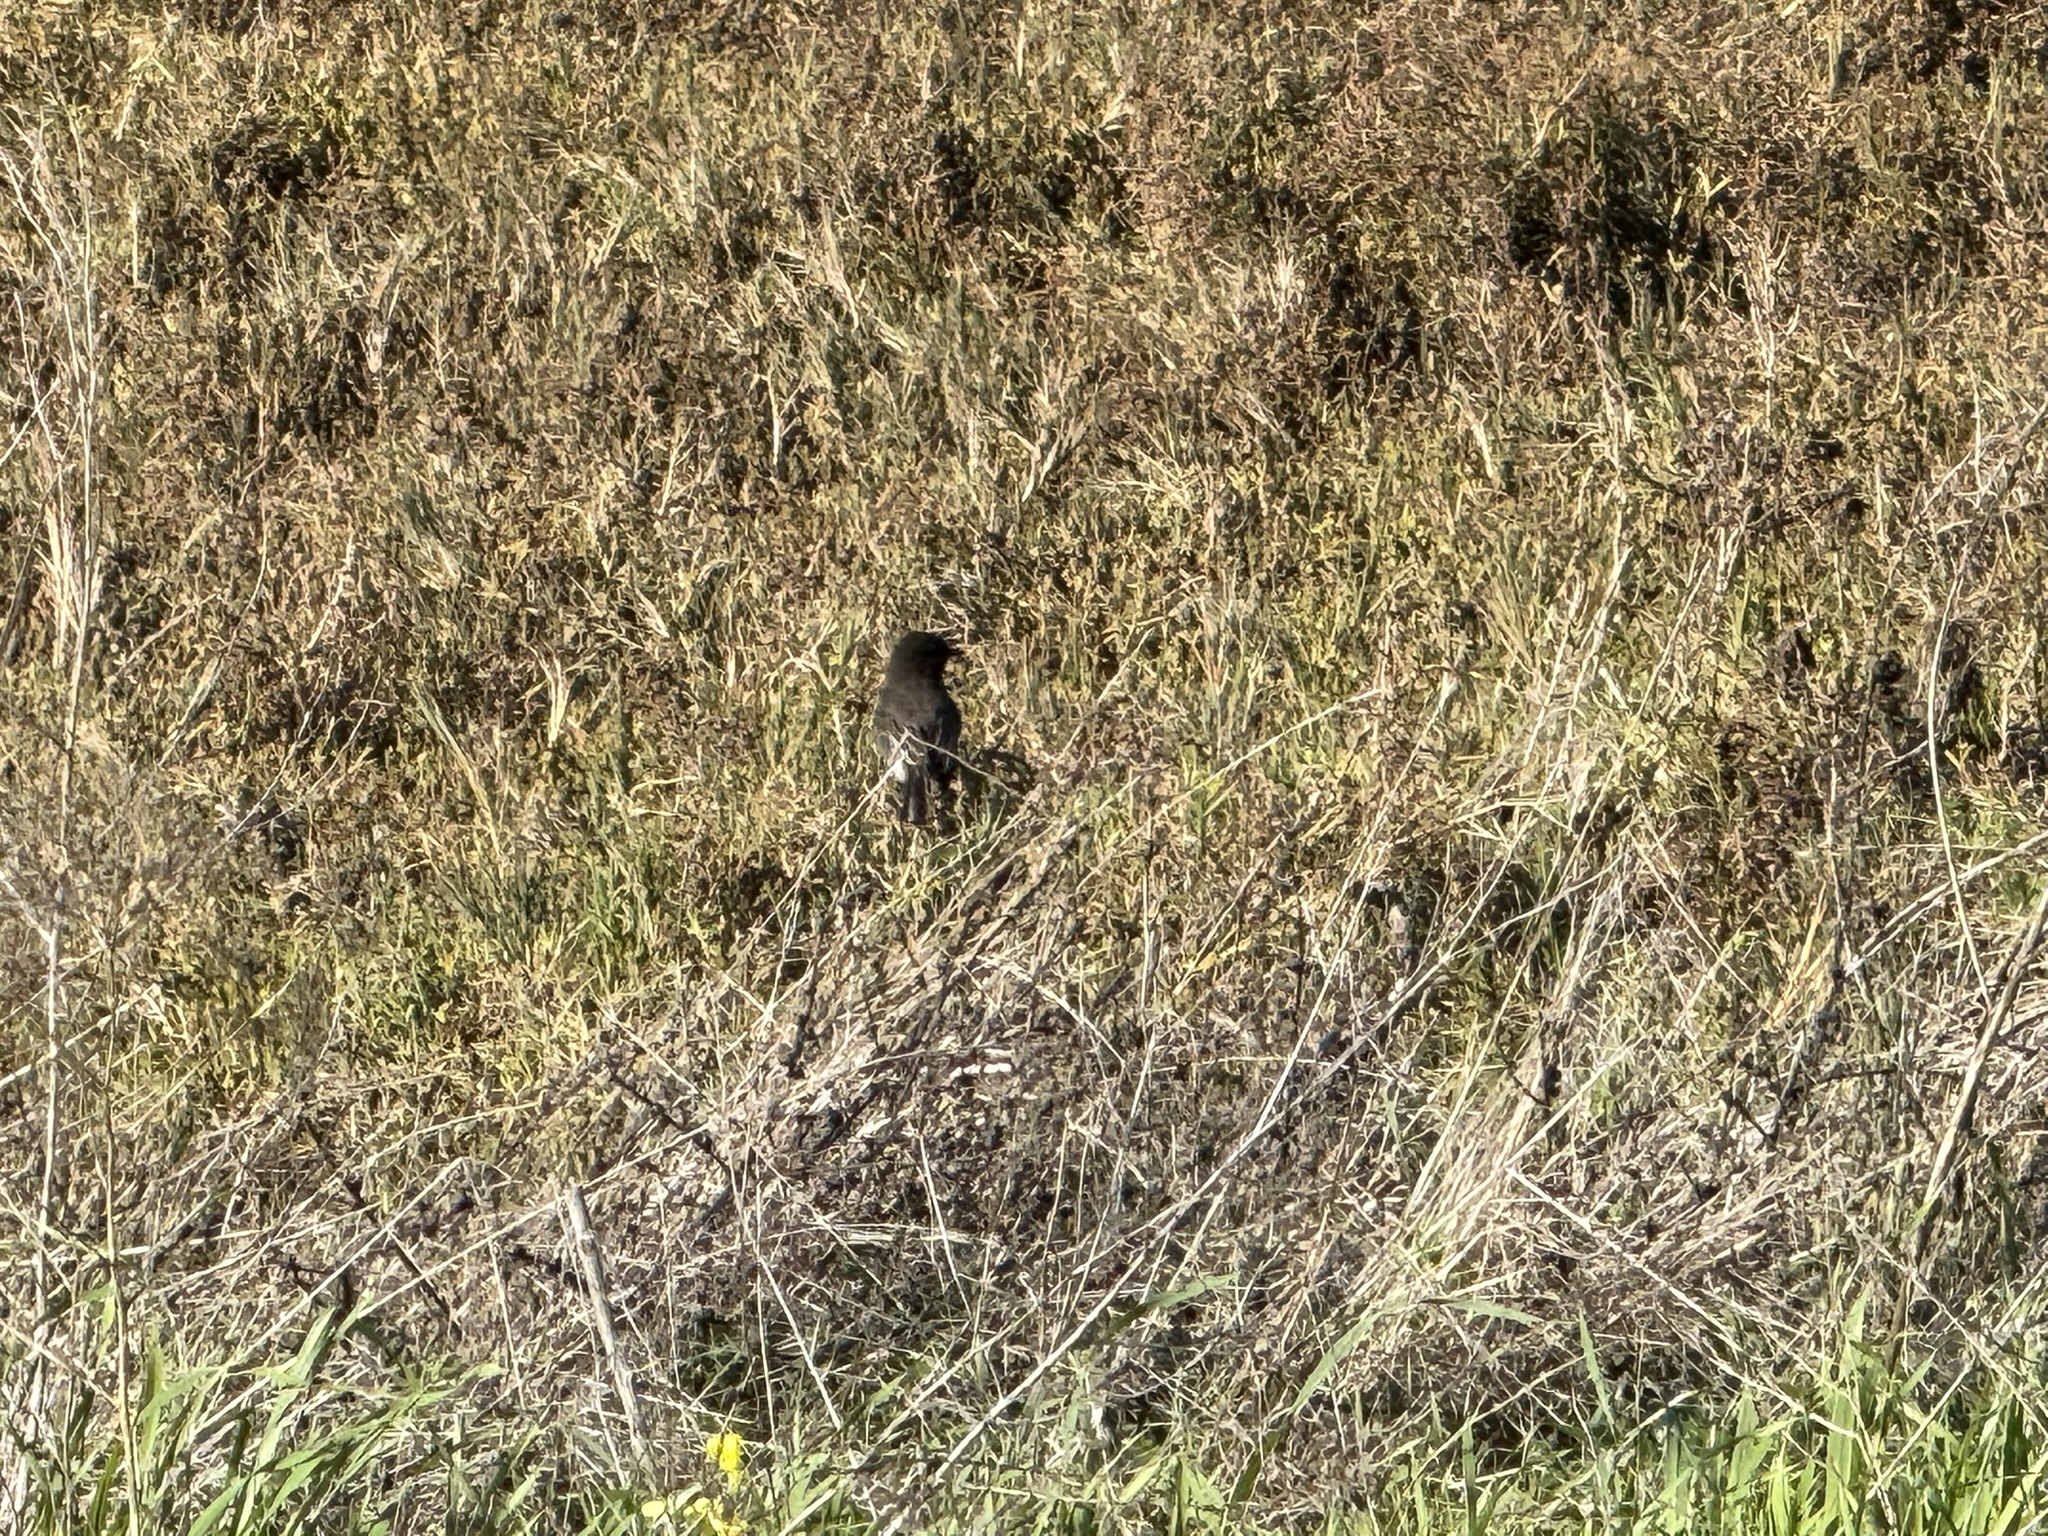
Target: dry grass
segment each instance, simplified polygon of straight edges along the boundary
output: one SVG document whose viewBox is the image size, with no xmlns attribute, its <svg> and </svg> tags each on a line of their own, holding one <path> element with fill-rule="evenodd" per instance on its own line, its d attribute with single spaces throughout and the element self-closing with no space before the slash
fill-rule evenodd
<svg viewBox="0 0 2048 1536">
<path fill-rule="evenodd" d="M 1754 1428 L 1834 1392 L 1918 1403 L 1856 1454 L 1899 1467 L 1950 1436 L 2037 1428 L 2048 998 L 2027 939 L 2048 853 L 2043 394 L 2048 101 L 2039 7 L 1103 7 L 269 6 L 214 0 L 181 8 L 29 6 L 1 22 L 0 449 L 1 952 L 0 1351 L 10 1498 L 41 1522 L 180 1527 L 222 1489 L 242 1526 L 633 1521 L 630 1487 L 694 1498 L 706 1433 L 739 1429 L 760 1527 L 1398 1524 L 1393 1489 L 1521 1481 L 1499 1520 L 1571 1523 L 1579 1469 L 1700 1404 Z M 887 640 L 911 623 L 958 636 L 974 778 L 942 835 L 909 836 L 879 801 L 864 721 Z M 300 1487 L 250 1447 L 324 1455 Z M 1865 1345 L 1925 1374 L 1864 1376 Z"/>
</svg>

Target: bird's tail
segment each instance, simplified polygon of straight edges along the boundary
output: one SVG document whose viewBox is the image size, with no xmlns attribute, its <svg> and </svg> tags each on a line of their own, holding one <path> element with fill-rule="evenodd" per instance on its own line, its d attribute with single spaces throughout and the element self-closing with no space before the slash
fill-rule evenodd
<svg viewBox="0 0 2048 1536">
<path fill-rule="evenodd" d="M 921 769 L 913 769 L 904 779 L 902 797 L 902 815 L 905 822 L 921 825 L 928 820 L 928 774 Z"/>
</svg>

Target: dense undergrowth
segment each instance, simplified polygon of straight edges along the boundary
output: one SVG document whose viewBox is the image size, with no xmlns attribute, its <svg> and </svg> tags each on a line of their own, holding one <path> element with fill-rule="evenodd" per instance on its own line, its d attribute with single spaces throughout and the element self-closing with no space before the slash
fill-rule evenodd
<svg viewBox="0 0 2048 1536">
<path fill-rule="evenodd" d="M 2029 4 L 1245 5 L 39 4 L 0 18 L 0 1353 L 6 1517 L 22 1530 L 2023 1530 L 2042 1505 L 2048 698 L 2043 640 L 2048 14 Z M 878 794 L 865 720 L 888 640 L 911 624 L 956 638 L 972 773 L 944 827 L 901 829 Z"/>
</svg>

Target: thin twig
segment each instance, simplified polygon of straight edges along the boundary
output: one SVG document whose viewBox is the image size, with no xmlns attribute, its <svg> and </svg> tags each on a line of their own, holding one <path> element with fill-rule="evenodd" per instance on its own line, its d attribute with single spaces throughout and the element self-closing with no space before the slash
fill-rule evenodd
<svg viewBox="0 0 2048 1536">
<path fill-rule="evenodd" d="M 645 1424 L 625 1359 L 616 1333 L 600 1247 L 580 1185 L 572 1183 L 566 1189 L 565 1204 L 579 1268 L 585 1285 L 593 1322 L 626 1421 L 635 1465 L 644 1475 L 651 1467 Z"/>
</svg>

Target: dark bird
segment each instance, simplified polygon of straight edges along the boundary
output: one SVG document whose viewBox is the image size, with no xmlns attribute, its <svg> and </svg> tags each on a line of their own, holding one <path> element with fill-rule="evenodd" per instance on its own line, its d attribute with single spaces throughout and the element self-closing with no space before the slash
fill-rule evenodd
<svg viewBox="0 0 2048 1536">
<path fill-rule="evenodd" d="M 905 821 L 918 825 L 928 821 L 932 797 L 947 792 L 957 767 L 961 722 L 960 713 L 944 682 L 945 662 L 960 654 L 943 636 L 916 630 L 903 635 L 893 648 L 874 716 L 876 738 L 888 778 L 901 786 L 900 814 Z"/>
</svg>

